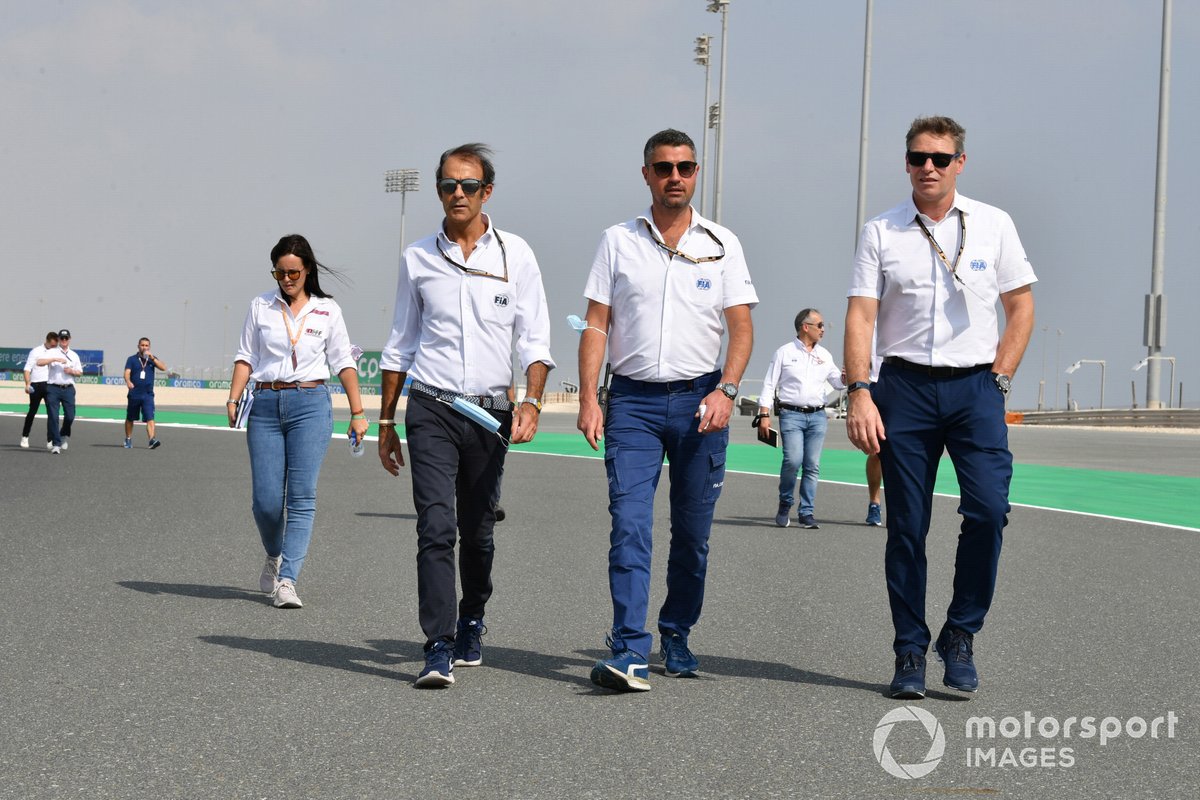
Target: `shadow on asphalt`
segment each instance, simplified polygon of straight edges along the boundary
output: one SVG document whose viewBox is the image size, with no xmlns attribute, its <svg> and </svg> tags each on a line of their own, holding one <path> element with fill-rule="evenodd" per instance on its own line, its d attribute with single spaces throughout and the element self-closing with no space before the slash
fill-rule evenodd
<svg viewBox="0 0 1200 800">
<path fill-rule="evenodd" d="M 423 651 L 421 645 L 413 642 L 395 642 L 397 655 L 377 649 L 309 640 L 287 639 L 258 639 L 236 636 L 207 635 L 198 637 L 200 641 L 236 649 L 262 653 L 274 657 L 393 680 L 414 681 L 417 674 L 387 669 L 372 664 L 391 666 L 407 662 L 423 662 Z"/>
<path fill-rule="evenodd" d="M 188 597 L 223 600 L 250 600 L 261 604 L 265 595 L 260 592 L 254 592 L 239 587 L 138 581 L 118 581 L 118 586 L 149 594 L 170 594 Z"/>
<path fill-rule="evenodd" d="M 411 513 L 392 513 L 370 512 L 356 512 L 356 516 L 365 517 L 391 519 L 397 519 L 416 520 L 418 515 Z"/>
</svg>

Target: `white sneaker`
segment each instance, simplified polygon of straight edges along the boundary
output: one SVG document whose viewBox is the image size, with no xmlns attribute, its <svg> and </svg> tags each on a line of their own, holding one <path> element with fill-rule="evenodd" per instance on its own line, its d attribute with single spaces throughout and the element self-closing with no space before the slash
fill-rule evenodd
<svg viewBox="0 0 1200 800">
<path fill-rule="evenodd" d="M 279 579 L 279 572 L 282 559 L 282 555 L 275 557 L 266 557 L 265 563 L 260 574 L 259 581 L 260 591 L 270 594 L 274 592 L 277 586 Z"/>
<path fill-rule="evenodd" d="M 52 446 L 51 450 L 51 454 L 60 454 L 61 452 L 61 448 Z"/>
<path fill-rule="evenodd" d="M 63 437 L 62 440 L 61 450 L 66 451 L 69 447 L 69 437 Z"/>
<path fill-rule="evenodd" d="M 29 449 L 29 441 L 28 437 L 21 437 L 20 442 L 20 447 L 24 449 Z"/>
<path fill-rule="evenodd" d="M 48 451 L 53 449 L 53 445 L 52 441 L 49 440 L 48 439 L 46 443 L 46 448 Z"/>
<path fill-rule="evenodd" d="M 279 581 L 271 595 L 273 599 L 273 605 L 277 608 L 301 608 L 302 604 L 295 590 L 294 584 L 289 580 L 286 579 Z"/>
</svg>

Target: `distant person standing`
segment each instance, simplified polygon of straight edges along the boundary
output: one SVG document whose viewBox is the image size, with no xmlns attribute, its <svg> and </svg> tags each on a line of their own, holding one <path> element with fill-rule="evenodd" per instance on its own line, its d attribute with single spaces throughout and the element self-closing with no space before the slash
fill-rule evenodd
<svg viewBox="0 0 1200 800">
<path fill-rule="evenodd" d="M 307 239 L 295 234 L 282 237 L 270 252 L 271 274 L 278 287 L 252 299 L 236 353 L 227 409 L 229 426 L 235 426 L 237 399 L 249 383 L 253 390 L 246 435 L 252 475 L 252 512 L 267 557 L 259 577 L 259 590 L 268 593 L 275 608 L 301 608 L 295 586 L 306 557 L 314 524 L 318 476 L 333 432 L 332 405 L 327 381 L 333 370 L 344 388 L 351 411 L 350 429 L 360 440 L 369 428 L 360 397 L 357 368 L 340 306 L 320 287 L 319 272 L 329 272 L 316 258 Z"/>
<path fill-rule="evenodd" d="M 828 350 L 819 344 L 825 333 L 825 325 L 820 310 L 805 307 L 795 318 L 796 337 L 776 351 L 768 367 L 756 418 L 761 433 L 769 429 L 772 398 L 778 398 L 780 431 L 783 453 L 779 487 L 779 502 L 774 522 L 780 527 L 787 527 L 798 473 L 802 471 L 799 496 L 798 522 L 802 528 L 819 529 L 814 514 L 820 459 L 827 428 L 825 405 L 826 383 L 843 390 L 842 373 Z"/>
<path fill-rule="evenodd" d="M 125 428 L 124 448 L 128 449 L 132 447 L 131 438 L 133 427 L 139 416 L 146 423 L 149 449 L 156 449 L 162 444 L 155 436 L 155 403 L 154 392 L 155 368 L 167 372 L 167 366 L 157 357 L 151 353 L 151 341 L 143 336 L 138 343 L 138 352 L 128 358 L 124 370 L 124 380 L 128 389 Z"/>
<path fill-rule="evenodd" d="M 76 410 L 76 395 L 75 378 L 83 374 L 81 361 L 76 353 L 70 349 L 71 334 L 69 330 L 63 329 L 58 332 L 58 350 L 61 358 L 50 363 L 47 381 L 47 408 L 50 439 L 47 445 L 53 455 L 69 449 L 69 441 Z M 62 415 L 62 422 L 60 427 L 60 410 Z"/>
<path fill-rule="evenodd" d="M 651 205 L 642 214 L 604 230 L 583 292 L 588 301 L 586 325 L 579 342 L 580 404 L 577 426 L 593 450 L 604 439 L 611 523 L 608 574 L 613 613 L 607 642 L 612 656 L 596 662 L 590 674 L 593 684 L 620 691 L 649 691 L 649 659 L 654 636 L 646 630 L 650 590 L 654 498 L 666 455 L 669 462 L 671 531 L 666 570 L 666 597 L 656 619 L 667 676 L 692 677 L 700 666 L 689 646 L 689 634 L 702 613 L 713 514 L 724 483 L 729 419 L 753 342 L 751 310 L 758 301 L 739 239 L 727 229 L 701 217 L 691 206 L 699 171 L 693 139 L 672 128 L 654 134 L 644 146 L 641 176 L 651 195 Z M 612 371 L 607 407 L 601 407 L 596 391 L 607 345 Z M 722 338 L 728 330 L 728 346 L 721 364 Z"/>
<path fill-rule="evenodd" d="M 555 365 L 550 352 L 550 324 L 541 273 L 534 253 L 523 238 L 496 227 L 483 208 L 493 194 L 496 173 L 488 146 L 469 142 L 441 153 L 435 186 L 445 214 L 436 232 L 405 248 L 401 261 L 392 329 L 381 356 L 382 384 L 378 452 L 383 468 L 396 477 L 405 463 L 393 416 L 406 378 L 411 378 L 405 416 L 413 499 L 417 510 L 416 547 L 418 618 L 424 637 L 424 665 L 415 682 L 419 688 L 441 688 L 455 683 L 454 668 L 482 666 L 485 610 L 493 592 L 494 530 L 507 445 L 531 441 L 537 432 L 546 377 Z M 526 394 L 518 404 L 511 401 L 514 347 L 526 377 Z"/>
<path fill-rule="evenodd" d="M 915 699 L 925 696 L 925 655 L 932 639 L 925 615 L 927 568 L 925 552 L 939 458 L 948 450 L 960 487 L 961 534 L 958 538 L 952 598 L 933 650 L 945 666 L 943 684 L 962 691 L 975 692 L 979 681 L 973 657 L 973 637 L 982 627 L 994 595 L 1012 471 L 1005 416 L 1005 398 L 1028 342 L 1034 322 L 1033 272 L 1009 214 L 956 193 L 956 179 L 965 166 L 965 130 L 948 116 L 915 119 L 906 136 L 905 168 L 912 188 L 911 198 L 864 225 L 856 255 L 846 314 L 845 353 L 849 391 L 847 430 L 851 442 L 865 453 L 880 453 L 888 509 L 885 572 L 894 630 L 895 672 L 889 690 L 892 698 Z M 876 384 L 869 384 L 872 333 L 883 361 Z M 1006 316 L 1003 334 L 998 333 L 998 304 Z"/>
<path fill-rule="evenodd" d="M 25 363 L 23 371 L 26 392 L 29 396 L 29 407 L 23 426 L 20 447 L 27 449 L 29 445 L 29 437 L 36 414 L 47 395 L 47 385 L 50 363 L 63 361 L 63 357 L 58 351 L 58 332 L 52 331 L 47 333 L 43 345 L 32 348 Z M 47 440 L 49 443 L 49 428 L 47 428 Z"/>
</svg>

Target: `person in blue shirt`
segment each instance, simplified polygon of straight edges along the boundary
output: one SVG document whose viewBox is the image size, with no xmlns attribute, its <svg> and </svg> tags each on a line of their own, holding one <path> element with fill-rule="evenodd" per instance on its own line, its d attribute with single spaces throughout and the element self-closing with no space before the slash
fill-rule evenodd
<svg viewBox="0 0 1200 800">
<path fill-rule="evenodd" d="M 138 352 L 127 359 L 124 370 L 124 380 L 129 391 L 125 427 L 124 449 L 132 448 L 131 438 L 134 424 L 140 417 L 146 423 L 149 449 L 155 449 L 162 444 L 155 436 L 154 409 L 154 390 L 155 368 L 167 372 L 167 366 L 157 357 L 152 354 L 150 339 L 143 337 L 138 341 Z"/>
</svg>

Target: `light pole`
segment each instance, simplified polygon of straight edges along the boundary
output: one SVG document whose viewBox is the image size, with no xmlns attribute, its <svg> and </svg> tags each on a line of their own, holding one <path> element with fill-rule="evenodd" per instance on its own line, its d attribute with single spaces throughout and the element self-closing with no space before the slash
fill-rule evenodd
<svg viewBox="0 0 1200 800">
<path fill-rule="evenodd" d="M 869 111 L 871 64 L 872 39 L 873 0 L 867 0 L 866 6 L 863 63 L 863 77 L 861 107 L 858 188 L 858 202 L 856 218 L 855 243 L 856 248 L 865 220 L 866 190 L 867 180 L 868 123 Z"/>
<path fill-rule="evenodd" d="M 1171 23 L 1171 0 L 1163 0 L 1159 103 L 1151 283 L 1150 292 L 1145 298 L 1144 344 L 1148 349 L 1148 356 L 1158 356 L 1165 345 L 1166 303 L 1164 288 L 1164 264 L 1165 252 L 1168 124 L 1169 119 Z M 1159 395 L 1160 373 L 1158 360 L 1150 360 L 1147 372 L 1147 408 L 1162 407 Z"/>
<path fill-rule="evenodd" d="M 717 106 L 717 118 L 715 144 L 716 154 L 716 164 L 713 195 L 714 199 L 712 220 L 721 223 L 721 198 L 723 170 L 723 146 L 726 108 L 725 95 L 726 74 L 728 47 L 728 8 L 730 0 L 708 0 L 707 12 L 721 13 L 722 20 L 720 73 Z"/>
<path fill-rule="evenodd" d="M 1041 390 L 1039 391 L 1038 410 L 1041 412 L 1043 404 L 1043 398 L 1045 390 L 1046 360 L 1047 353 L 1046 348 L 1046 335 L 1048 331 L 1048 325 L 1042 328 L 1043 337 L 1042 346 L 1042 361 Z"/>
<path fill-rule="evenodd" d="M 419 170 L 410 168 L 389 170 L 385 174 L 385 192 L 400 192 L 402 196 L 402 202 L 400 222 L 400 253 L 402 258 L 405 238 L 404 230 L 406 203 L 406 196 L 409 191 L 419 191 Z"/>
<path fill-rule="evenodd" d="M 1057 334 L 1056 347 L 1056 358 L 1055 375 L 1061 374 L 1060 370 L 1061 362 L 1061 337 L 1063 333 L 1061 329 L 1056 329 Z M 1059 410 L 1059 385 L 1061 381 L 1056 376 L 1055 399 L 1054 411 Z"/>
<path fill-rule="evenodd" d="M 182 333 L 181 364 L 186 364 L 187 321 L 187 313 L 189 302 L 187 298 L 183 302 Z"/>
<path fill-rule="evenodd" d="M 1151 355 L 1143 359 L 1133 366 L 1134 373 L 1152 361 L 1159 360 L 1169 361 L 1171 366 L 1170 373 L 1170 380 L 1168 387 L 1167 408 L 1172 408 L 1172 398 L 1174 390 L 1175 370 L 1175 365 L 1176 361 L 1175 357 L 1169 356 Z M 1148 393 L 1147 400 L 1147 407 L 1149 408 L 1150 397 Z"/>
<path fill-rule="evenodd" d="M 704 67 L 705 73 L 704 112 L 701 134 L 703 138 L 700 175 L 698 188 L 700 197 L 700 215 L 705 216 L 705 195 L 704 184 L 707 167 L 708 131 L 708 120 L 710 100 L 710 49 L 711 35 L 705 34 L 695 38 L 695 63 Z"/>
<path fill-rule="evenodd" d="M 1104 407 L 1104 391 L 1106 362 L 1102 360 L 1081 359 L 1070 366 L 1064 371 L 1068 374 L 1072 373 L 1080 368 L 1084 364 L 1098 364 L 1101 370 L 1100 387 L 1100 403 L 1099 407 L 1102 411 Z"/>
</svg>

